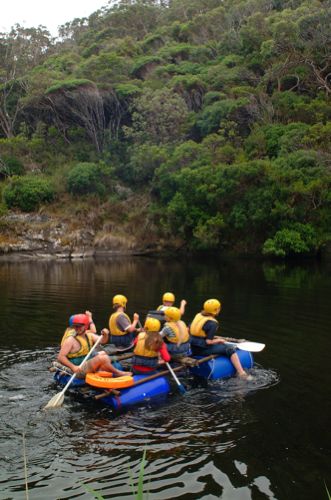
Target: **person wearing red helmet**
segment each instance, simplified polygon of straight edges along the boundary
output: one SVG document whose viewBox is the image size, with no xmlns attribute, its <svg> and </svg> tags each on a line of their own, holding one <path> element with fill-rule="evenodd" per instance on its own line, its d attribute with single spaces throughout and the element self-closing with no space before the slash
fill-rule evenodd
<svg viewBox="0 0 331 500">
<path fill-rule="evenodd" d="M 75 330 L 72 325 L 73 323 L 73 319 L 78 315 L 74 314 L 70 316 L 69 321 L 69 325 L 66 329 L 63 336 L 61 342 L 61 346 L 64 341 L 67 338 L 71 336 L 75 336 L 76 334 Z M 96 327 L 92 317 L 92 312 L 91 312 L 87 310 L 85 313 L 89 320 L 88 332 L 89 331 L 93 333 L 97 333 Z"/>
<path fill-rule="evenodd" d="M 131 373 L 122 371 L 115 368 L 111 363 L 109 356 L 104 352 L 97 353 L 93 356 L 84 364 L 82 370 L 79 366 L 85 358 L 98 338 L 96 334 L 88 330 L 90 323 L 90 317 L 86 314 L 76 314 L 71 319 L 72 327 L 76 333 L 68 336 L 62 339 L 61 347 L 57 359 L 60 363 L 71 369 L 76 374 L 78 378 L 85 378 L 87 373 L 93 373 L 99 371 L 108 371 L 113 373 L 118 376 L 127 375 L 131 375 Z M 101 331 L 102 337 L 101 344 L 105 344 L 108 340 L 109 336 L 109 332 L 106 328 Z"/>
<path fill-rule="evenodd" d="M 91 312 L 87 310 L 86 309 L 85 314 L 88 316 L 89 320 L 89 325 L 88 330 L 92 332 L 93 333 L 97 333 L 96 327 L 92 317 L 92 312 Z M 69 319 L 69 326 L 73 326 L 72 325 L 73 318 L 77 315 L 72 315 Z"/>
</svg>

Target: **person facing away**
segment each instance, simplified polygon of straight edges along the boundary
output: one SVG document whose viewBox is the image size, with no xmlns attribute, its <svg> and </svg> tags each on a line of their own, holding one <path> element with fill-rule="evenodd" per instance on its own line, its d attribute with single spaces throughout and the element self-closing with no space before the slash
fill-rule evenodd
<svg viewBox="0 0 331 500">
<path fill-rule="evenodd" d="M 203 303 L 203 310 L 195 316 L 190 326 L 192 355 L 206 356 L 213 354 L 218 354 L 227 356 L 230 360 L 236 370 L 238 376 L 244 379 L 250 380 L 252 377 L 245 372 L 242 366 L 239 358 L 236 352 L 236 348 L 225 344 L 225 340 L 220 337 L 215 335 L 218 329 L 219 324 L 216 318 L 220 312 L 221 308 L 221 302 L 216 299 L 209 299 Z"/>
<path fill-rule="evenodd" d="M 165 311 L 168 307 L 172 307 L 174 305 L 175 301 L 175 295 L 171 292 L 165 292 L 162 297 L 162 303 L 159 307 L 158 305 L 157 311 Z M 180 303 L 180 307 L 179 308 L 181 315 L 184 315 L 185 311 L 185 307 L 187 303 L 187 301 L 183 299 L 182 299 Z"/>
<path fill-rule="evenodd" d="M 71 317 L 72 329 L 67 329 L 61 341 L 61 347 L 57 359 L 62 365 L 66 366 L 76 373 L 78 378 L 85 378 L 87 373 L 93 373 L 99 371 L 108 371 L 113 373 L 118 376 L 127 375 L 132 374 L 117 369 L 112 365 L 109 357 L 105 352 L 93 353 L 92 357 L 85 362 L 82 368 L 79 367 L 99 337 L 94 333 L 88 330 L 90 323 L 90 317 L 85 314 L 78 314 Z M 109 332 L 106 328 L 101 331 L 102 337 L 101 343 L 104 344 L 108 341 Z"/>
<path fill-rule="evenodd" d="M 166 322 L 161 332 L 161 334 L 167 346 L 168 350 L 172 357 L 175 356 L 186 356 L 191 354 L 190 341 L 190 337 L 189 333 L 188 328 L 185 323 L 181 319 L 181 313 L 179 308 L 173 307 L 169 307 L 164 311 Z"/>
<path fill-rule="evenodd" d="M 148 317 L 145 321 L 143 331 L 139 333 L 135 340 L 134 355 L 132 361 L 132 370 L 134 374 L 150 374 L 155 372 L 158 365 L 164 362 L 169 362 L 171 358 L 169 354 L 166 346 L 159 331 L 161 325 L 158 319 Z"/>
<path fill-rule="evenodd" d="M 127 304 L 127 298 L 123 295 L 118 294 L 112 298 L 114 313 L 112 313 L 109 319 L 110 343 L 111 343 L 120 348 L 128 348 L 132 346 L 136 334 L 137 328 L 136 328 L 139 321 L 139 314 L 134 313 L 132 323 L 129 317 L 125 312 Z"/>
</svg>

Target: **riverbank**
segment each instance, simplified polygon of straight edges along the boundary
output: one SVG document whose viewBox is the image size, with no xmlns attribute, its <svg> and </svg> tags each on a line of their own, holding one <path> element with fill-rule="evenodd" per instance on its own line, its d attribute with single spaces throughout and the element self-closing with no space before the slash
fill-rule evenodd
<svg viewBox="0 0 331 500">
<path fill-rule="evenodd" d="M 23 259 L 81 259 L 97 257 L 109 257 L 119 255 L 158 255 L 176 251 L 183 243 L 176 240 L 170 241 L 160 237 L 158 229 L 146 217 L 143 223 L 138 224 L 134 221 L 121 222 L 117 220 L 104 219 L 100 214 L 92 220 L 88 215 L 84 217 L 69 216 L 47 213 L 16 213 L 12 212 L 0 217 L 0 259 L 18 260 Z"/>
<path fill-rule="evenodd" d="M 180 238 L 162 234 L 162 230 L 155 223 L 144 209 L 137 213 L 133 219 L 116 217 L 116 209 L 111 219 L 95 207 L 88 213 L 70 215 L 63 211 L 29 213 L 9 212 L 0 218 L 0 260 L 37 260 L 42 259 L 63 260 L 101 258 L 110 258 L 116 256 L 132 256 L 136 255 L 157 256 L 174 256 L 192 254 L 186 242 Z M 264 259 L 255 247 L 243 249 L 238 241 L 237 247 L 225 250 L 220 248 L 211 252 L 207 252 L 208 255 L 236 258 L 240 257 L 258 259 Z M 319 258 L 331 260 L 331 244 L 327 244 L 317 256 L 311 256 L 312 259 Z M 192 252 L 197 254 L 205 255 L 205 252 Z"/>
</svg>

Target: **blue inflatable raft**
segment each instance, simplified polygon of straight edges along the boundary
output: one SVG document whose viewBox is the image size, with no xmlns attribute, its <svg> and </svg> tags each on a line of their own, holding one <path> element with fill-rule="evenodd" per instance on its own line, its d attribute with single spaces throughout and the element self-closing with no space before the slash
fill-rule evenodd
<svg viewBox="0 0 331 500">
<path fill-rule="evenodd" d="M 170 384 L 168 378 L 163 376 L 150 380 L 135 386 L 121 389 L 119 395 L 113 395 L 112 393 L 106 395 L 99 400 L 104 404 L 111 406 L 114 410 L 119 410 L 124 407 L 130 406 L 148 400 L 160 399 L 165 396 L 170 392 Z M 99 389 L 86 385 L 84 379 L 73 379 L 72 386 L 76 388 L 89 387 L 90 391 L 90 396 L 92 397 L 107 393 L 104 389 Z M 70 377 L 59 372 L 56 372 L 54 376 L 56 382 L 63 386 L 67 383 Z M 144 375 L 133 375 L 134 384 L 135 383 L 147 377 Z"/>
<path fill-rule="evenodd" d="M 116 410 L 149 400 L 165 397 L 170 391 L 170 385 L 168 377 L 164 376 L 159 377 L 131 387 L 120 389 L 119 395 L 115 395 L 110 392 L 109 396 L 105 390 L 86 385 L 84 379 L 74 379 L 71 387 L 82 388 L 82 386 L 89 388 L 89 395 L 93 398 L 100 399 L 102 403 L 110 406 Z M 223 378 L 227 378 L 235 375 L 235 370 L 230 360 L 224 356 L 220 356 L 189 368 L 190 372 L 194 375 L 206 379 L 213 380 Z M 252 353 L 238 349 L 237 353 L 244 369 L 252 369 L 253 363 Z M 55 381 L 63 386 L 68 382 L 70 376 L 57 371 L 54 376 Z M 133 375 L 134 383 L 146 378 L 145 375 Z M 101 394 L 105 395 L 100 398 Z M 202 359 L 197 357 L 194 359 Z"/>
</svg>

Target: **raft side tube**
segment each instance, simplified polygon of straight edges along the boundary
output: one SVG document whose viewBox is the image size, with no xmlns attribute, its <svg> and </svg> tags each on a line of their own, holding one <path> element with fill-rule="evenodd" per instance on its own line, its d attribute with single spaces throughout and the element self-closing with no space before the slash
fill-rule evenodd
<svg viewBox="0 0 331 500">
<path fill-rule="evenodd" d="M 130 406 L 142 402 L 147 399 L 151 399 L 167 395 L 170 391 L 170 384 L 167 378 L 161 376 L 133 387 L 130 387 L 120 390 L 120 395 L 118 396 L 111 395 L 103 397 L 99 401 L 116 409 L 119 410 L 123 407 Z M 65 386 L 68 381 L 70 376 L 56 372 L 53 379 L 62 386 Z M 84 379 L 74 379 L 72 382 L 72 386 L 78 388 L 83 386 L 87 386 Z M 95 395 L 102 393 L 104 393 L 104 389 L 93 388 L 89 386 Z M 133 375 L 134 383 L 144 378 L 148 375 Z"/>
<path fill-rule="evenodd" d="M 195 367 L 190 367 L 190 372 L 194 375 L 212 380 L 223 378 L 227 378 L 236 375 L 236 370 L 228 357 L 222 355 L 218 357 L 210 360 L 199 365 Z M 248 369 L 252 368 L 254 363 L 253 358 L 251 353 L 247 351 L 241 351 L 239 348 L 236 352 L 244 369 Z M 203 356 L 194 356 L 195 359 L 201 359 Z"/>
<path fill-rule="evenodd" d="M 59 384 L 62 386 L 65 386 L 71 377 L 73 375 L 70 375 L 64 374 L 58 371 L 59 372 L 55 372 L 54 376 L 54 380 Z M 85 379 L 82 379 L 74 378 L 71 384 L 72 387 L 77 387 L 84 386 L 85 384 Z"/>
<path fill-rule="evenodd" d="M 130 406 L 142 402 L 147 399 L 152 399 L 158 397 L 167 395 L 170 391 L 170 384 L 167 377 L 159 377 L 133 387 L 129 387 L 122 390 L 119 396 L 108 395 L 103 398 L 100 401 L 113 407 L 114 409 L 119 410 L 123 407 Z M 134 375 L 134 382 L 147 377 L 144 375 Z"/>
</svg>

